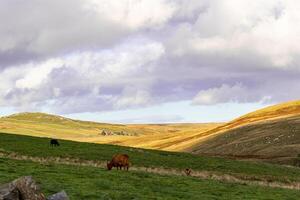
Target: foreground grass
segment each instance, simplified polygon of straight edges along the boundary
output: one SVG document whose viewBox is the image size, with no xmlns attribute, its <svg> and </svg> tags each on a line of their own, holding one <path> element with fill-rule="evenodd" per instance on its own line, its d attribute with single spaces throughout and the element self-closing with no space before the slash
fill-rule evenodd
<svg viewBox="0 0 300 200">
<path fill-rule="evenodd" d="M 155 167 L 178 169 L 192 168 L 194 170 L 215 171 L 213 172 L 232 174 L 240 176 L 247 176 L 263 178 L 274 181 L 282 181 L 286 182 L 293 181 L 300 181 L 300 169 L 261 163 L 255 163 L 231 160 L 219 158 L 203 157 L 185 153 L 176 153 L 152 150 L 137 149 L 133 148 L 110 145 L 105 145 L 64 141 L 60 140 L 61 146 L 57 148 L 49 147 L 49 139 L 0 133 L 0 151 L 13 152 L 23 155 L 48 158 L 49 157 L 78 158 L 84 160 L 103 161 L 110 160 L 112 156 L 117 153 L 125 153 L 130 156 L 130 160 L 134 166 Z"/>
<path fill-rule="evenodd" d="M 67 192 L 72 200 L 115 199 L 183 199 L 199 199 L 203 200 L 208 199 L 285 199 L 294 200 L 299 199 L 300 191 L 253 186 L 240 185 L 240 184 L 225 183 L 209 180 L 201 180 L 189 177 L 169 176 L 158 175 L 140 172 L 110 171 L 92 167 L 84 167 L 60 165 L 43 165 L 27 161 L 19 161 L 0 158 L 0 183 L 5 183 L 21 176 L 32 175 L 38 182 L 41 186 L 44 193 L 48 195 L 59 191 L 63 189 Z"/>
</svg>

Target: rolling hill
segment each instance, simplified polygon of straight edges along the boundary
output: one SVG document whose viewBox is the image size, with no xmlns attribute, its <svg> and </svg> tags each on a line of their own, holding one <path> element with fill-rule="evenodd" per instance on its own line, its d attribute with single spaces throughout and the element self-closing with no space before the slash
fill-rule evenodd
<svg viewBox="0 0 300 200">
<path fill-rule="evenodd" d="M 116 144 L 126 146 L 160 149 L 165 149 L 160 147 L 172 141 L 175 141 L 175 143 L 183 137 L 193 136 L 194 135 L 220 125 L 220 123 L 210 123 L 188 124 L 148 124 L 138 125 L 132 124 L 126 125 L 101 123 L 75 120 L 55 115 L 52 115 L 44 113 L 19 113 L 9 116 L 0 118 L 0 131 L 10 133 L 25 135 L 63 139 L 84 142 L 103 143 Z M 110 133 L 112 134 L 104 136 L 102 132 Z"/>
<path fill-rule="evenodd" d="M 230 122 L 203 133 L 202 135 L 208 135 L 205 140 L 199 140 L 199 142 L 193 146 L 189 147 L 189 151 L 194 153 L 224 156 L 226 155 L 238 158 L 255 159 L 263 159 L 272 160 L 278 162 L 290 162 L 300 154 L 300 101 L 294 101 L 269 107 L 250 113 Z"/>
<path fill-rule="evenodd" d="M 196 148 L 201 144 L 207 141 L 211 141 L 211 138 L 213 138 L 224 133 L 225 132 L 240 127 L 255 123 L 264 122 L 274 119 L 286 118 L 295 115 L 300 114 L 300 100 L 296 101 L 288 102 L 279 104 L 255 111 L 245 115 L 226 123 L 220 125 L 210 129 L 206 131 L 199 131 L 192 134 L 188 134 L 179 136 L 159 145 L 160 146 L 154 146 L 159 149 L 174 151 L 199 152 Z"/>
<path fill-rule="evenodd" d="M 297 158 L 300 153 L 300 115 L 277 119 L 263 122 L 246 125 L 227 131 L 203 142 L 194 147 L 193 152 L 196 153 L 223 156 L 228 156 L 247 159 L 263 159 L 290 164 L 293 159 Z"/>
<path fill-rule="evenodd" d="M 298 119 L 300 115 L 300 101 L 294 101 L 272 106 L 249 113 L 227 123 L 169 124 L 130 124 L 126 125 L 116 124 L 109 124 L 83 121 L 70 119 L 59 116 L 42 113 L 22 113 L 0 118 L 0 131 L 11 133 L 43 137 L 49 137 L 76 141 L 98 143 L 115 144 L 123 146 L 127 146 L 172 151 L 182 151 L 191 152 L 199 154 L 244 156 L 263 158 L 272 158 L 279 157 L 284 160 L 288 153 L 294 158 L 299 153 L 297 145 L 300 143 L 297 138 L 298 128 L 292 137 L 287 127 L 299 127 Z M 106 137 L 102 135 L 103 130 L 115 133 Z"/>
</svg>

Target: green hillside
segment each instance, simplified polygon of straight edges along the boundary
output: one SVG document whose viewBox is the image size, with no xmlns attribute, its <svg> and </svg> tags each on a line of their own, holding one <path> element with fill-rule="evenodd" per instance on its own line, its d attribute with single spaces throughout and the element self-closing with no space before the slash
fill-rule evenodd
<svg viewBox="0 0 300 200">
<path fill-rule="evenodd" d="M 89 199 L 215 199 L 297 199 L 300 195 L 300 169 L 269 164 L 239 161 L 226 159 L 192 155 L 193 154 L 140 149 L 110 145 L 84 143 L 60 140 L 61 147 L 52 147 L 48 144 L 50 139 L 1 133 L 0 138 L 0 183 L 8 182 L 20 176 L 31 175 L 38 180 L 46 194 L 54 193 L 64 188 L 73 200 Z M 104 168 L 106 162 L 116 153 L 125 153 L 129 155 L 132 165 L 129 172 L 116 170 L 108 171 Z M 192 177 L 185 176 L 182 172 L 187 167 L 193 170 Z"/>
<path fill-rule="evenodd" d="M 28 161 L 19 161 L 8 159 L 4 159 L 0 158 L 0 183 L 6 183 L 18 177 L 31 174 L 40 184 L 43 192 L 48 195 L 58 191 L 64 189 L 72 200 L 83 200 L 120 199 L 124 200 L 135 199 L 156 199 L 161 200 L 190 199 L 201 200 L 222 199 L 226 200 L 231 199 L 249 200 L 256 199 L 266 199 L 297 200 L 300 195 L 300 191 L 287 189 L 263 187 L 252 185 L 246 185 L 229 183 L 210 180 L 203 180 L 191 177 L 183 177 L 164 175 L 160 175 L 141 172 L 108 171 L 103 169 L 92 167 L 85 167 L 51 164 L 39 164 Z"/>
</svg>

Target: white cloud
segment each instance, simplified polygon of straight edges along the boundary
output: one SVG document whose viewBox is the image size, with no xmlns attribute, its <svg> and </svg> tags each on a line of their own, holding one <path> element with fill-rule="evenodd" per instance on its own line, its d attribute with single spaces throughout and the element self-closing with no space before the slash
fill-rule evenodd
<svg viewBox="0 0 300 200">
<path fill-rule="evenodd" d="M 130 88 L 125 88 L 122 95 L 119 97 L 117 97 L 115 104 L 114 102 L 114 107 L 117 109 L 126 109 L 134 107 L 138 107 L 145 106 L 149 105 L 151 102 L 151 96 L 148 91 L 139 90 L 135 91 L 134 89 Z"/>
<path fill-rule="evenodd" d="M 16 0 L 3 0 L 0 4 L 0 76 L 1 80 L 0 91 L 0 105 L 26 109 L 45 109 L 68 113 L 77 112 L 89 112 L 140 107 L 168 102 L 194 100 L 194 104 L 210 105 L 225 102 L 252 102 L 267 99 L 275 102 L 299 98 L 300 90 L 300 61 L 299 57 L 300 27 L 299 1 L 293 0 L 189 0 L 126 0 L 122 1 L 94 0 L 58 0 L 48 1 L 30 0 L 23 2 Z"/>
<path fill-rule="evenodd" d="M 254 100 L 258 101 L 261 100 L 260 97 L 255 97 L 253 96 L 253 92 L 251 92 L 246 88 L 240 84 L 238 84 L 231 86 L 224 84 L 217 88 L 212 88 L 205 90 L 200 91 L 194 98 L 192 104 L 195 105 L 212 105 L 220 103 L 235 102 L 249 102 Z"/>
<path fill-rule="evenodd" d="M 151 96 L 148 91 L 150 82 L 146 79 L 141 79 L 138 74 L 145 73 L 149 73 L 153 68 L 152 63 L 155 63 L 165 53 L 163 47 L 160 43 L 139 39 L 137 44 L 135 40 L 130 41 L 132 45 L 122 44 L 110 50 L 99 51 L 97 52 L 89 51 L 79 52 L 63 57 L 52 58 L 41 62 L 34 62 L 20 66 L 11 67 L 0 73 L 0 78 L 4 78 L 4 84 L 7 87 L 0 88 L 2 96 L 0 96 L 3 105 L 7 104 L 33 109 L 37 102 L 45 107 L 61 105 L 59 109 L 62 113 L 65 107 L 67 111 L 78 103 L 82 105 L 82 101 L 72 101 L 77 98 L 83 98 L 90 101 L 88 105 L 85 106 L 81 109 L 123 109 L 127 107 L 137 107 L 147 105 L 151 103 Z M 14 74 L 17 69 L 21 69 L 22 73 Z M 100 106 L 105 100 L 107 108 Z M 109 90 L 118 90 L 117 94 Z M 81 106 L 76 107 L 81 108 Z"/>
<path fill-rule="evenodd" d="M 300 40 L 300 20 L 299 13 L 296 11 L 300 9 L 300 3 L 294 0 L 280 1 L 263 1 L 259 0 L 253 1 L 242 1 L 234 0 L 214 1 L 207 2 L 207 8 L 206 12 L 200 14 L 196 22 L 189 25 L 178 26 L 177 32 L 175 33 L 171 43 L 170 50 L 177 55 L 184 55 L 192 52 L 197 54 L 206 55 L 208 54 L 229 55 L 233 57 L 243 54 L 249 54 L 259 56 L 267 60 L 270 66 L 288 68 L 295 60 L 299 54 L 300 50 L 298 43 Z"/>
<path fill-rule="evenodd" d="M 36 66 L 33 62 L 25 65 L 21 68 L 26 69 L 26 71 L 22 77 L 23 78 L 18 79 L 15 84 L 16 88 L 25 89 L 29 89 L 38 88 L 47 77 L 49 74 L 53 69 L 62 67 L 64 63 L 61 59 L 50 59 L 48 60 L 37 65 Z"/>
<path fill-rule="evenodd" d="M 151 1 L 145 0 L 124 0 L 120 1 L 98 0 L 55 0 L 44 2 L 33 0 L 22 2 L 14 0 L 5 0 L 0 2 L 0 40 L 2 41 L 0 45 L 0 53 L 11 51 L 20 51 L 24 54 L 29 53 L 39 56 L 57 55 L 62 53 L 71 52 L 75 49 L 85 49 L 111 46 L 123 39 L 136 32 L 145 29 L 157 29 L 157 27 L 165 24 L 173 15 L 176 9 L 176 5 L 170 1 L 162 0 Z"/>
<path fill-rule="evenodd" d="M 126 26 L 133 29 L 143 28 L 148 27 L 153 28 L 153 27 L 162 25 L 170 19 L 176 9 L 176 4 L 171 2 L 172 1 L 160 0 L 151 1 L 145 0 L 128 0 L 118 1 L 96 0 L 87 0 L 88 4 L 84 6 L 97 12 L 99 16 L 104 17 L 113 21 L 118 24 Z"/>
</svg>

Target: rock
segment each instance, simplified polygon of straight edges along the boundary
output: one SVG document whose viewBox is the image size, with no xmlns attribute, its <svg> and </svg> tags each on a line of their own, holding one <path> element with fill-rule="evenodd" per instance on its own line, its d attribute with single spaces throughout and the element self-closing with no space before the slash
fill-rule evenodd
<svg viewBox="0 0 300 200">
<path fill-rule="evenodd" d="M 45 196 L 41 193 L 39 188 L 35 181 L 33 180 L 31 176 L 26 176 L 15 180 L 12 182 L 4 185 L 0 187 L 0 200 L 46 200 Z"/>
<path fill-rule="evenodd" d="M 15 180 L 10 183 L 5 184 L 1 186 L 0 187 L 0 200 L 69 200 L 69 199 L 65 191 L 62 191 L 51 196 L 46 199 L 44 195 L 40 191 L 40 189 L 36 183 L 32 178 L 31 176 L 26 176 Z"/>
<path fill-rule="evenodd" d="M 12 182 L 12 183 L 19 191 L 21 195 L 22 199 L 35 200 L 46 200 L 45 196 L 40 192 L 40 188 L 32 178 L 31 176 L 24 176 L 26 177 L 22 177 Z"/>
<path fill-rule="evenodd" d="M 18 189 L 11 184 L 6 184 L 1 186 L 0 187 L 0 200 L 20 200 L 20 193 Z"/>
<path fill-rule="evenodd" d="M 47 198 L 47 200 L 69 200 L 69 198 L 64 190 L 60 192 L 52 195 Z"/>
</svg>

